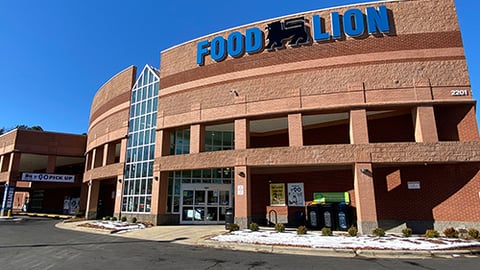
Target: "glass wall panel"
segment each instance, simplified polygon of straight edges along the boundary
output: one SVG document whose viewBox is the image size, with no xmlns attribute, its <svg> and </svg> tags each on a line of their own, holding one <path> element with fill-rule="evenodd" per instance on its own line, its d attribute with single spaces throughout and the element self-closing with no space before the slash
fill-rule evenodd
<svg viewBox="0 0 480 270">
<path fill-rule="evenodd" d="M 148 66 L 146 66 L 137 81 L 132 90 L 132 96 L 130 108 L 129 130 L 127 148 L 127 154 L 124 178 L 124 187 L 122 203 L 122 211 L 134 213 L 147 213 L 151 211 L 151 203 L 152 183 L 155 142 L 152 138 L 155 134 L 156 124 L 152 119 L 156 119 L 156 106 L 154 109 L 154 104 L 158 104 L 158 90 L 159 78 L 156 70 Z"/>
</svg>

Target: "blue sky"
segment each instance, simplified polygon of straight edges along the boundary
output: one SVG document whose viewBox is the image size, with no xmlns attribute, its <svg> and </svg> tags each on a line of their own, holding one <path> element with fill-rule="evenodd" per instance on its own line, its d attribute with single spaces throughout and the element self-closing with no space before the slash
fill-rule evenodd
<svg viewBox="0 0 480 270">
<path fill-rule="evenodd" d="M 215 32 L 244 24 L 299 12 L 368 1 L 334 0 L 305 0 L 301 1 L 269 0 L 258 1 L 246 0 L 236 2 L 215 0 L 205 1 L 180 1 L 142 0 L 135 1 L 115 0 L 85 0 L 81 1 L 47 0 L 38 1 L 34 0 L 0 0 L 0 76 L 1 86 L 0 127 L 10 128 L 20 124 L 42 126 L 44 130 L 71 133 L 87 133 L 91 102 L 97 90 L 113 75 L 131 65 L 135 65 L 140 71 L 146 63 L 159 68 L 161 50 Z M 455 0 L 463 39 L 474 97 L 478 99 L 480 95 L 480 57 L 478 53 L 478 15 L 474 13 L 480 8 L 480 1 L 470 0 Z"/>
</svg>

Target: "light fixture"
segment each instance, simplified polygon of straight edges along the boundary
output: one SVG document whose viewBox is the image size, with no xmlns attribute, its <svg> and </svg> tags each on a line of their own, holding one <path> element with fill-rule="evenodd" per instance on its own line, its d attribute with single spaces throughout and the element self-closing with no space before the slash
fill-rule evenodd
<svg viewBox="0 0 480 270">
<path fill-rule="evenodd" d="M 118 183 L 122 183 L 122 179 L 118 179 Z"/>
<path fill-rule="evenodd" d="M 360 171 L 362 173 L 370 177 L 374 176 L 373 175 L 372 172 L 368 169 L 364 168 L 361 168 Z"/>
<path fill-rule="evenodd" d="M 156 175 L 154 178 L 155 181 L 158 181 L 159 179 L 158 175 L 157 177 Z"/>
<path fill-rule="evenodd" d="M 245 177 L 245 173 L 243 171 L 239 171 L 241 172 L 238 172 L 238 175 L 241 177 Z"/>
<path fill-rule="evenodd" d="M 233 95 L 238 96 L 239 96 L 239 93 L 236 91 L 238 90 L 232 89 L 230 91 Z"/>
</svg>

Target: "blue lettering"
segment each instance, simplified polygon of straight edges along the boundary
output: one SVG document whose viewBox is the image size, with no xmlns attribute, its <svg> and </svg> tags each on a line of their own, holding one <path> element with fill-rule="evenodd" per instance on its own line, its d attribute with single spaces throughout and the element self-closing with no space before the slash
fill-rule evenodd
<svg viewBox="0 0 480 270">
<path fill-rule="evenodd" d="M 314 40 L 318 41 L 329 40 L 330 38 L 330 33 L 326 32 L 323 32 L 323 26 L 321 17 L 319 15 L 315 15 L 312 17 L 313 31 L 313 36 Z"/>
<path fill-rule="evenodd" d="M 332 38 L 336 39 L 340 39 L 342 37 L 341 30 L 340 20 L 340 16 L 338 12 L 332 12 L 331 15 L 331 24 L 332 34 Z"/>
<path fill-rule="evenodd" d="M 228 37 L 228 54 L 234 58 L 238 58 L 242 56 L 245 52 L 245 46 L 244 48 L 245 39 L 243 35 L 239 32 L 232 32 Z"/>
<path fill-rule="evenodd" d="M 197 45 L 197 64 L 202 66 L 203 65 L 204 65 L 205 60 L 205 56 L 209 55 L 210 53 L 209 49 L 207 48 L 210 46 L 210 42 L 207 40 L 206 40 L 199 42 Z"/>
<path fill-rule="evenodd" d="M 388 33 L 390 32 L 390 28 L 388 15 L 387 8 L 384 6 L 380 6 L 379 5 L 378 10 L 373 7 L 367 7 L 366 9 L 367 21 L 368 32 L 369 34 L 373 34 L 377 33 L 377 30 L 382 33 Z"/>
<path fill-rule="evenodd" d="M 224 38 L 220 36 L 218 36 L 213 39 L 211 43 L 211 57 L 214 61 L 219 62 L 224 60 L 227 56 L 227 44 Z"/>
<path fill-rule="evenodd" d="M 365 29 L 363 14 L 359 9 L 351 9 L 347 11 L 346 11 L 344 15 L 343 20 L 345 34 L 351 37 L 356 37 L 360 36 L 364 33 Z"/>
<path fill-rule="evenodd" d="M 257 53 L 263 51 L 264 47 L 264 33 L 258 28 L 250 28 L 246 30 L 245 39 L 245 50 L 248 54 L 252 54 Z"/>
</svg>

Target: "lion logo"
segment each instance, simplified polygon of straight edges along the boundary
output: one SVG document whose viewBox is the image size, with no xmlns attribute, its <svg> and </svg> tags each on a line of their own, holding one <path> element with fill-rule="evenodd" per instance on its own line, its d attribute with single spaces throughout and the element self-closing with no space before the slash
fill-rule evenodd
<svg viewBox="0 0 480 270">
<path fill-rule="evenodd" d="M 266 29 L 268 33 L 267 37 L 268 41 L 266 48 L 269 51 L 284 49 L 287 42 L 289 46 L 296 47 L 310 43 L 310 37 L 309 33 L 308 28 L 305 23 L 306 21 L 303 16 L 298 18 L 290 19 L 282 21 L 278 21 L 268 24 L 267 25 Z"/>
</svg>

